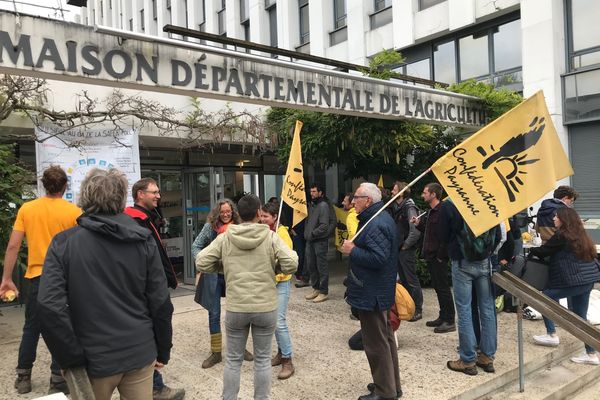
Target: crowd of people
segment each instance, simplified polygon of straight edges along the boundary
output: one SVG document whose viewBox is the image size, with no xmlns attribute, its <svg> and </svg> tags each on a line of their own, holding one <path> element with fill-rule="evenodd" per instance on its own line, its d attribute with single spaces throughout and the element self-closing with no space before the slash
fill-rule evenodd
<svg viewBox="0 0 600 400">
<path fill-rule="evenodd" d="M 415 310 L 410 323 L 423 319 L 423 295 L 417 271 L 417 256 L 425 261 L 438 302 L 439 313 L 424 324 L 440 335 L 458 331 L 458 358 L 446 362 L 450 370 L 474 376 L 480 369 L 493 374 L 497 347 L 497 320 L 492 271 L 509 266 L 520 249 L 515 243 L 515 224 L 502 223 L 476 238 L 451 200 L 443 200 L 443 188 L 435 181 L 424 186 L 421 196 L 427 210 L 421 213 L 406 182 L 396 181 L 390 193 L 398 199 L 385 209 L 381 189 L 372 183 L 361 183 L 354 193 L 346 193 L 341 204 L 347 218 L 340 222 L 321 185 L 311 184 L 307 219 L 290 227 L 276 198 L 264 204 L 254 195 L 245 195 L 235 204 L 229 199 L 218 200 L 191 248 L 198 275 L 195 301 L 208 311 L 210 351 L 201 368 L 210 368 L 224 360 L 222 399 L 238 399 L 242 361 L 254 361 L 254 399 L 270 399 L 271 368 L 280 366 L 277 379 L 289 379 L 294 373 L 292 337 L 286 316 L 294 274 L 297 288 L 310 287 L 304 298 L 313 304 L 329 300 L 328 242 L 336 229 L 347 232 L 337 248 L 348 260 L 345 297 L 361 327 L 357 334 L 368 361 L 373 380 L 358 400 L 392 400 L 403 396 L 394 330 L 398 325 L 390 311 L 395 304 L 396 282 L 401 282 L 414 300 Z M 0 296 L 18 290 L 12 279 L 16 259 L 24 237 L 28 243 L 28 267 L 25 275 L 31 287 L 25 310 L 25 320 L 16 371 L 15 388 L 20 395 L 32 391 L 31 374 L 40 333 L 52 354 L 49 393 L 70 392 L 63 370 L 86 369 L 96 400 L 109 400 L 116 388 L 123 399 L 184 399 L 186 390 L 165 385 L 161 371 L 170 360 L 173 306 L 167 288 L 177 288 L 177 279 L 156 225 L 160 190 L 155 180 L 145 177 L 134 184 L 131 192 L 135 205 L 126 208 L 128 182 L 118 170 L 93 169 L 82 182 L 78 207 L 62 199 L 68 180 L 62 168 L 53 166 L 44 171 L 42 181 L 47 195 L 24 204 L 18 212 L 5 256 Z M 578 194 L 570 187 L 560 186 L 552 198 L 541 203 L 537 228 L 544 233 L 544 243 L 529 254 L 548 261 L 550 283 L 543 293 L 555 300 L 569 297 L 569 308 L 585 320 L 591 290 L 600 277 L 595 248 L 573 206 Z M 552 321 L 544 317 L 546 333 L 532 338 L 537 345 L 558 346 L 559 339 Z M 584 354 L 570 359 L 576 363 L 600 365 L 596 350 L 586 344 Z M 225 347 L 221 327 L 221 298 L 227 296 L 224 319 Z M 247 336 L 252 335 L 252 351 L 247 350 Z M 273 337 L 278 348 L 272 357 Z"/>
</svg>

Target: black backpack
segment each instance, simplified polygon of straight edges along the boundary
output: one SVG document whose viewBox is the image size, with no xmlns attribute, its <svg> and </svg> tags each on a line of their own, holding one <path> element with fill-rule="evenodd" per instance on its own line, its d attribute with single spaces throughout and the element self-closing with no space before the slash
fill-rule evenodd
<svg viewBox="0 0 600 400">
<path fill-rule="evenodd" d="M 466 222 L 463 221 L 463 226 L 458 236 L 458 242 L 464 258 L 468 261 L 482 261 L 491 256 L 495 248 L 496 242 L 496 232 L 497 226 L 496 226 L 476 237 L 468 226 Z"/>
</svg>

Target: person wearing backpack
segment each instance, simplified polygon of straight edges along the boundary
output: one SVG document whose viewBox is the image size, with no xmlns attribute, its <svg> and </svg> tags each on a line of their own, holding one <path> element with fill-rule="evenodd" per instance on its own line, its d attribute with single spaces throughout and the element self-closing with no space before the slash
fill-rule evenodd
<svg viewBox="0 0 600 400">
<path fill-rule="evenodd" d="M 416 270 L 416 252 L 421 234 L 414 223 L 414 219 L 419 215 L 419 211 L 411 196 L 411 190 L 406 182 L 395 181 L 392 191 L 392 196 L 394 196 L 404 189 L 404 191 L 394 203 L 390 209 L 393 218 L 396 224 L 399 242 L 398 253 L 398 273 L 401 282 L 409 292 L 415 303 L 415 312 L 409 322 L 414 322 L 422 319 L 423 294 L 419 279 Z"/>
<path fill-rule="evenodd" d="M 446 243 L 448 248 L 448 254 L 452 264 L 452 275 L 455 305 L 458 319 L 459 351 L 460 359 L 447 361 L 447 367 L 453 371 L 462 372 L 468 375 L 478 375 L 477 365 L 487 372 L 494 372 L 493 363 L 497 347 L 497 332 L 494 295 L 492 290 L 490 257 L 500 239 L 500 231 L 495 227 L 477 237 L 474 236 L 456 207 L 450 199 L 442 203 L 441 213 L 442 241 Z M 474 330 L 472 314 L 472 297 L 473 290 L 476 294 L 481 330 L 481 339 L 479 343 L 480 353 L 476 350 L 478 345 Z"/>
<path fill-rule="evenodd" d="M 323 188 L 320 184 L 314 183 L 310 188 L 311 202 L 308 209 L 308 215 L 306 224 L 304 230 L 304 235 L 306 242 L 305 260 L 310 276 L 310 283 L 313 289 L 311 293 L 305 296 L 305 299 L 317 303 L 328 300 L 328 282 L 329 278 L 327 257 L 329 241 L 329 237 L 335 228 L 336 224 L 335 215 L 332 215 L 332 207 L 325 197 Z"/>
</svg>

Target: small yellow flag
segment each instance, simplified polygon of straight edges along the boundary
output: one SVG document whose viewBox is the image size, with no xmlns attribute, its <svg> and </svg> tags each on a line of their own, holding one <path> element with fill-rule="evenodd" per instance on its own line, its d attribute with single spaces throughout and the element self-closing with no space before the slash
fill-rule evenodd
<svg viewBox="0 0 600 400">
<path fill-rule="evenodd" d="M 383 189 L 384 187 L 384 182 L 383 177 L 380 173 L 380 175 L 377 185 L 380 189 Z"/>
<path fill-rule="evenodd" d="M 540 91 L 467 139 L 438 160 L 432 165 L 432 170 L 475 235 L 479 235 L 532 204 L 554 188 L 556 181 L 574 173 L 561 144 L 546 106 L 543 93 Z"/>
<path fill-rule="evenodd" d="M 295 126 L 294 135 L 289 157 L 287 169 L 283 184 L 281 198 L 286 203 L 293 209 L 293 220 L 292 227 L 296 225 L 308 215 L 304 180 L 303 173 L 303 168 L 301 150 L 300 133 L 303 123 L 297 120 Z"/>
</svg>

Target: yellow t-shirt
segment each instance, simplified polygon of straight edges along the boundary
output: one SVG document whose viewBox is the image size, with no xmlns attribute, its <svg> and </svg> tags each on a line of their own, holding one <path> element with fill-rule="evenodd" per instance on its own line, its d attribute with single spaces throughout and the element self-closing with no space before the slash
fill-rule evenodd
<svg viewBox="0 0 600 400">
<path fill-rule="evenodd" d="M 290 249 L 293 249 L 293 245 L 292 240 L 288 232 L 288 230 L 286 226 L 280 225 L 277 230 L 278 235 Z M 276 281 L 279 282 L 287 281 L 291 279 L 292 275 L 290 274 L 277 274 L 276 277 Z"/>
<path fill-rule="evenodd" d="M 25 277 L 31 279 L 41 275 L 46 253 L 52 239 L 57 233 L 75 226 L 76 220 L 81 214 L 81 210 L 76 206 L 61 198 L 55 198 L 44 197 L 24 203 L 19 210 L 13 228 L 16 231 L 24 232 L 27 240 L 28 250 L 28 265 Z"/>
</svg>

